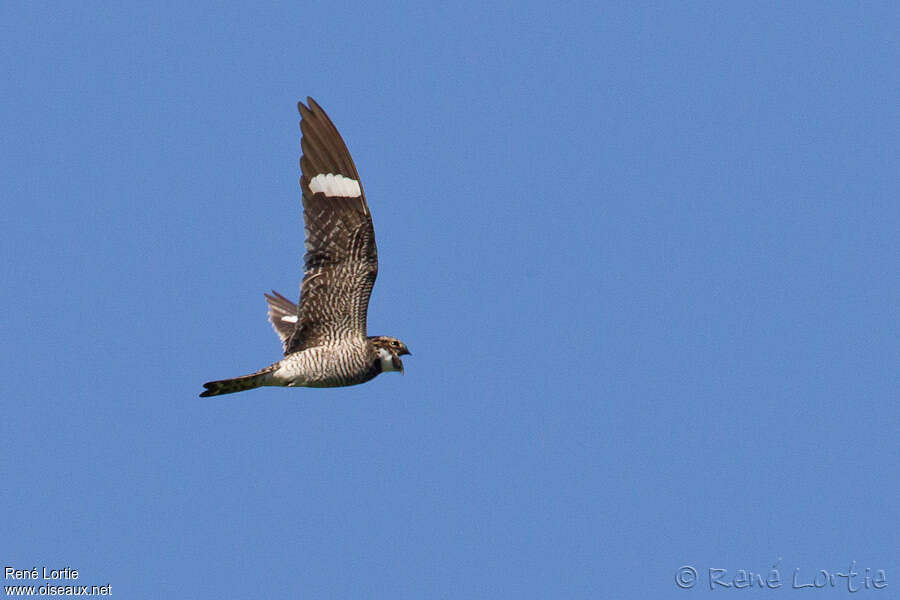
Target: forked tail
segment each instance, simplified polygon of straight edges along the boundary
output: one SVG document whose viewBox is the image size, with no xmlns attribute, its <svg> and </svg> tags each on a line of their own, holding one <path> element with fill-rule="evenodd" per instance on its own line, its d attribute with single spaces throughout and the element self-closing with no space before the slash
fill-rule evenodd
<svg viewBox="0 0 900 600">
<path fill-rule="evenodd" d="M 277 365 L 271 365 L 255 373 L 235 378 L 204 383 L 205 390 L 199 397 L 206 397 L 234 393 L 256 388 L 265 385 L 271 372 L 277 369 Z"/>
</svg>

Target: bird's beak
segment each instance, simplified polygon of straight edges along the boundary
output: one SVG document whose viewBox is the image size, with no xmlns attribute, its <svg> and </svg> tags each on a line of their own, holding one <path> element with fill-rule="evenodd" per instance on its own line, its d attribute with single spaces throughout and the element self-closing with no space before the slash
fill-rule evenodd
<svg viewBox="0 0 900 600">
<path fill-rule="evenodd" d="M 404 371 L 404 366 L 402 362 L 402 361 L 397 354 L 393 354 L 393 359 L 394 367 L 399 369 L 402 375 L 405 374 Z"/>
</svg>

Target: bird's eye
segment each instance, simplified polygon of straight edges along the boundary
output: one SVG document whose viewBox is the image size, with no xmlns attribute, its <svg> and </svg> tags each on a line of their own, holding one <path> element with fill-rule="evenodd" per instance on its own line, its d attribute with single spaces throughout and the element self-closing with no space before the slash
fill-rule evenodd
<svg viewBox="0 0 900 600">
<path fill-rule="evenodd" d="M 393 341 L 392 340 L 391 345 L 395 347 L 399 347 L 399 342 L 395 341 Z"/>
</svg>

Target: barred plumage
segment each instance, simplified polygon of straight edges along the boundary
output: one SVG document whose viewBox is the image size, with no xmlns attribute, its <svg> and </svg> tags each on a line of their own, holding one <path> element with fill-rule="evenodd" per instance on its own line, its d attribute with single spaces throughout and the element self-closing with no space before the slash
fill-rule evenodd
<svg viewBox="0 0 900 600">
<path fill-rule="evenodd" d="M 378 263 L 373 224 L 355 165 L 338 131 L 324 111 L 312 98 L 308 98 L 308 107 L 298 102 L 301 119 L 301 186 L 306 239 L 305 270 L 298 306 L 277 292 L 266 294 L 269 319 L 282 342 L 285 358 L 256 373 L 237 378 L 206 383 L 201 397 L 231 393 L 262 386 L 338 387 L 363 383 L 386 371 L 404 371 L 400 356 L 410 353 L 406 345 L 392 337 L 366 335 L 366 315 L 369 298 L 377 275 Z"/>
</svg>

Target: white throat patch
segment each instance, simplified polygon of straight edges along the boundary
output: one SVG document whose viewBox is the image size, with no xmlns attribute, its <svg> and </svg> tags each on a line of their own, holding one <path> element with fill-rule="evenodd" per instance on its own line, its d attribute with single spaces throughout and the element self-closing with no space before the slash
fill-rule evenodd
<svg viewBox="0 0 900 600">
<path fill-rule="evenodd" d="M 318 174 L 309 181 L 309 188 L 312 193 L 323 193 L 328 197 L 360 197 L 362 192 L 358 181 L 339 174 L 332 174 Z"/>
<path fill-rule="evenodd" d="M 394 367 L 393 358 L 390 352 L 383 348 L 378 348 L 378 354 L 380 359 L 382 372 L 400 371 L 401 370 Z"/>
</svg>

